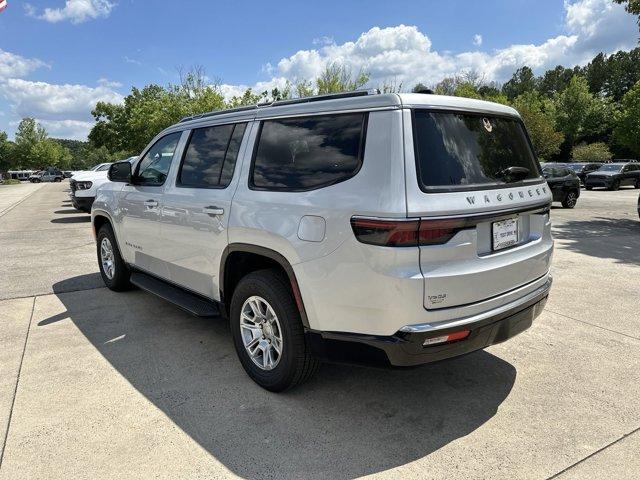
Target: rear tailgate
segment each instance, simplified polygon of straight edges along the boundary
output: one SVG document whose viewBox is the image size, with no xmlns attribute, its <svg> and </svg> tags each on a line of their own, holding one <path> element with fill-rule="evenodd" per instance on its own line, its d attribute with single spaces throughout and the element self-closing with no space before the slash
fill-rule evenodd
<svg viewBox="0 0 640 480">
<path fill-rule="evenodd" d="M 407 202 L 408 217 L 421 217 L 420 267 L 424 278 L 424 307 L 431 310 L 474 304 L 503 294 L 534 281 L 547 274 L 550 267 L 552 251 L 549 216 L 550 190 L 542 178 L 524 132 L 518 134 L 519 120 L 486 115 L 439 112 L 435 114 L 425 112 L 417 120 L 414 112 L 405 113 L 405 125 L 412 125 L 404 137 L 410 139 L 405 144 Z M 415 150 L 411 140 L 415 134 L 417 139 Z M 501 172 L 515 166 L 506 174 Z M 510 176 L 513 171 L 518 179 Z"/>
</svg>

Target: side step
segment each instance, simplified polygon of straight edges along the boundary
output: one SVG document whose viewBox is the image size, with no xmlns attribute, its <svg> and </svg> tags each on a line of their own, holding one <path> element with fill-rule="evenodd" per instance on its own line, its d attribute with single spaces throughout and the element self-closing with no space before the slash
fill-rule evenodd
<svg viewBox="0 0 640 480">
<path fill-rule="evenodd" d="M 130 279 L 131 283 L 142 289 L 154 294 L 192 314 L 201 317 L 215 317 L 220 315 L 217 305 L 212 301 L 208 301 L 203 298 L 150 275 L 140 272 L 132 272 Z"/>
</svg>

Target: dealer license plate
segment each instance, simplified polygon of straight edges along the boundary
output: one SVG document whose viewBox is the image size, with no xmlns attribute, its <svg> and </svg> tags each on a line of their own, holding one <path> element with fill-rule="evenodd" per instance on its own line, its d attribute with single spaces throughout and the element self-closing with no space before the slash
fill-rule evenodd
<svg viewBox="0 0 640 480">
<path fill-rule="evenodd" d="M 492 235 L 493 239 L 492 244 L 494 251 L 506 248 L 517 244 L 518 240 L 518 220 L 514 218 L 495 222 L 492 225 Z"/>
</svg>

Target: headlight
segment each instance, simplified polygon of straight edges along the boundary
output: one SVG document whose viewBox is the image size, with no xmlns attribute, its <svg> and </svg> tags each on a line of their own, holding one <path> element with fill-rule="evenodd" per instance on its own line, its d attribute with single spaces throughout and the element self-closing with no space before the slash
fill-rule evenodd
<svg viewBox="0 0 640 480">
<path fill-rule="evenodd" d="M 76 189 L 79 190 L 86 190 L 91 188 L 92 186 L 92 182 L 90 181 L 78 181 L 80 182 L 76 182 Z"/>
</svg>

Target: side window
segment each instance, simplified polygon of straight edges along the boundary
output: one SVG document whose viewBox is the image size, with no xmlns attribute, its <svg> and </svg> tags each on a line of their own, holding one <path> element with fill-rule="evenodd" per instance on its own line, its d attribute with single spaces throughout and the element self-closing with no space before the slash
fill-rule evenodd
<svg viewBox="0 0 640 480">
<path fill-rule="evenodd" d="M 246 123 L 238 124 L 223 125 L 203 128 L 193 130 L 179 171 L 177 184 L 184 187 L 199 188 L 224 188 L 229 185 L 232 178 L 242 138 L 246 127 Z"/>
<path fill-rule="evenodd" d="M 141 185 L 158 186 L 162 185 L 166 179 L 177 145 L 182 132 L 176 132 L 167 135 L 158 140 L 148 151 L 139 163 L 137 168 L 136 183 Z"/>
<path fill-rule="evenodd" d="M 367 115 L 362 113 L 267 120 L 263 121 L 250 175 L 250 186 L 257 189 L 288 191 L 304 191 L 331 185 L 348 179 L 354 176 L 360 168 L 364 152 L 364 137 Z"/>
</svg>

